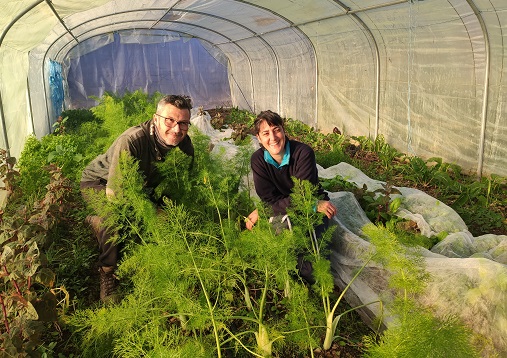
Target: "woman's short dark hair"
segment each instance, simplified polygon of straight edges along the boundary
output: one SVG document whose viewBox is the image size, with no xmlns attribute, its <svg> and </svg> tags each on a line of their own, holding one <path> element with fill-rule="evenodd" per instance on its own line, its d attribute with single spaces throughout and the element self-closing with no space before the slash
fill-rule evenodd
<svg viewBox="0 0 507 358">
<path fill-rule="evenodd" d="M 261 122 L 265 121 L 270 127 L 274 126 L 281 127 L 283 130 L 284 126 L 284 121 L 280 115 L 270 110 L 266 110 L 259 113 L 254 122 L 254 132 L 256 135 L 259 134 Z"/>
<path fill-rule="evenodd" d="M 187 109 L 190 111 L 192 108 L 192 102 L 190 97 L 189 96 L 181 95 L 169 95 L 165 96 L 158 102 L 157 107 L 157 112 L 161 111 L 168 104 L 172 105 L 179 109 Z"/>
</svg>

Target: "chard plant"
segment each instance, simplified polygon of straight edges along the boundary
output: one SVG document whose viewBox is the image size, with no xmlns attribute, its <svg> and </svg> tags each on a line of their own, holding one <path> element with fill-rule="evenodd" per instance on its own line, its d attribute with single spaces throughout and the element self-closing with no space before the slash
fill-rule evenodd
<svg viewBox="0 0 507 358">
<path fill-rule="evenodd" d="M 374 140 L 374 144 L 373 149 L 377 154 L 380 160 L 382 166 L 384 170 L 388 171 L 391 169 L 393 162 L 398 158 L 402 157 L 402 153 L 401 153 L 396 149 L 388 144 L 383 136 L 379 134 Z"/>
<path fill-rule="evenodd" d="M 69 180 L 63 177 L 59 169 L 54 166 L 47 168 L 50 178 L 46 193 L 42 199 L 27 206 L 8 201 L 0 214 L 0 276 L 2 280 L 2 288 L 0 294 L 0 305 L 2 313 L 2 324 L 0 328 L 0 340 L 2 344 L 0 350 L 2 356 L 18 356 L 29 354 L 34 356 L 41 353 L 44 333 L 50 325 L 58 321 L 58 293 L 66 293 L 65 287 L 55 287 L 56 274 L 47 265 L 44 249 L 48 247 L 48 235 L 62 219 L 62 215 L 72 202 L 72 188 Z M 10 168 L 4 179 L 5 187 L 16 193 L 13 172 Z M 0 166 L 5 170 L 10 161 L 2 151 L 3 162 Z"/>
<path fill-rule="evenodd" d="M 370 220 L 377 223 L 383 223 L 391 221 L 395 218 L 395 214 L 399 208 L 402 202 L 401 196 L 394 198 L 391 196 L 396 195 L 401 195 L 401 192 L 390 183 L 387 182 L 380 188 L 373 191 L 368 190 L 368 188 L 366 184 L 361 188 L 353 190 L 356 197 L 361 204 Z"/>
</svg>

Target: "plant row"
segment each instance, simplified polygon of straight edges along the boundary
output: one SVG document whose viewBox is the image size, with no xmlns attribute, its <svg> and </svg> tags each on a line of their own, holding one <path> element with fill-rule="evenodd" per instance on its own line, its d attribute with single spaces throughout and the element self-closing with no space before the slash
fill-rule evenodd
<svg viewBox="0 0 507 358">
<path fill-rule="evenodd" d="M 2 216 L 1 235 L 3 288 L 0 297 L 3 315 L 2 348 L 5 355 L 123 357 L 156 356 L 293 356 L 314 356 L 333 347 L 333 342 L 351 345 L 343 336 L 355 307 L 349 307 L 343 300 L 346 290 L 336 291 L 330 269 L 328 250 L 334 239 L 332 229 L 316 244 L 310 239 L 311 229 L 321 218 L 313 212 L 314 190 L 307 182 L 298 182 L 293 197 L 293 230 L 278 231 L 268 222 L 269 210 L 261 210 L 262 219 L 253 231 L 244 230 L 244 217 L 257 205 L 243 181 L 249 169 L 250 146 L 242 145 L 249 140 L 248 129 L 255 115 L 232 108 L 224 120 L 214 120 L 216 127 L 229 125 L 238 129 L 234 138 L 239 148 L 234 158 L 210 154 L 209 139 L 196 132 L 191 135 L 196 151 L 194 169 L 188 173 L 187 157 L 175 149 L 159 167 L 166 179 L 156 191 L 164 205 L 156 208 L 143 191 L 141 179 L 131 158 L 122 157 L 122 194 L 109 201 L 97 196 L 93 207 L 86 207 L 79 194 L 78 185 L 81 169 L 93 158 L 104 151 L 122 131 L 151 117 L 160 96 L 133 92 L 121 97 L 106 93 L 92 110 L 67 111 L 55 125 L 55 133 L 39 139 L 29 138 L 15 170 L 13 159 L 3 156 L 1 166 L 9 196 Z M 424 287 L 426 277 L 420 259 L 408 253 L 400 242 L 400 234 L 383 226 L 390 221 L 389 210 L 394 211 L 385 201 L 393 189 L 386 185 L 383 204 L 372 205 L 373 195 L 365 191 L 357 195 L 378 226 L 366 228 L 377 250 L 363 253 L 365 265 L 373 261 L 392 273 L 390 308 L 395 324 L 385 332 L 374 329 L 352 344 L 361 345 L 364 356 L 391 357 L 393 350 L 400 356 L 423 357 L 429 343 L 438 342 L 433 350 L 441 356 L 460 353 L 462 357 L 475 356 L 468 331 L 454 319 L 439 321 L 414 303 L 414 298 Z M 313 146 L 323 167 L 345 161 L 355 163 L 367 155 L 392 158 L 371 161 L 370 168 L 390 181 L 397 176 L 395 168 L 408 162 L 379 139 L 372 141 L 363 139 L 353 146 L 350 140 L 339 134 L 322 135 L 292 119 L 287 124 L 289 135 Z M 95 247 L 90 229 L 83 225 L 85 216 L 93 212 L 102 215 L 117 234 L 113 239 L 122 246 L 123 259 L 119 267 L 122 300 L 118 305 L 104 306 L 96 301 Z M 296 263 L 301 254 L 313 265 L 316 284 L 310 286 L 298 277 Z M 500 189 L 506 183 L 495 177 L 486 198 L 489 208 L 504 205 Z M 323 183 L 329 189 L 352 189 L 339 180 Z M 452 172 L 441 162 L 437 171 L 455 178 L 457 169 Z"/>
</svg>

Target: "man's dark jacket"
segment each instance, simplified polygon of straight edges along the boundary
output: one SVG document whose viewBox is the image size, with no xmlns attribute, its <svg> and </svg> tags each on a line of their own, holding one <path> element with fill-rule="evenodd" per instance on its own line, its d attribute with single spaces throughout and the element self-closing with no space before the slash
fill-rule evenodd
<svg viewBox="0 0 507 358">
<path fill-rule="evenodd" d="M 175 147 L 165 148 L 158 144 L 154 134 L 155 128 L 152 127 L 152 120 L 148 120 L 142 124 L 129 128 L 118 137 L 104 154 L 97 156 L 84 170 L 81 178 L 81 182 L 88 182 L 100 180 L 106 183 L 109 188 L 113 183 L 113 178 L 116 174 L 121 151 L 126 151 L 134 158 L 138 160 L 140 172 L 145 180 L 145 187 L 149 189 L 153 189 L 160 183 L 162 179 L 156 168 L 155 163 L 163 160 L 168 152 Z M 194 156 L 194 149 L 188 134 L 177 146 L 186 154 L 192 157 Z M 110 188 L 114 191 L 114 187 Z"/>
</svg>

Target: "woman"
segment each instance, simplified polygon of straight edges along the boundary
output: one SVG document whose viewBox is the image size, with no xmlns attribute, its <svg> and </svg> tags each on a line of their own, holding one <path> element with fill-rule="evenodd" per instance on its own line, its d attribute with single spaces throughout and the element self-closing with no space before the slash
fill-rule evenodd
<svg viewBox="0 0 507 358">
<path fill-rule="evenodd" d="M 323 223 L 315 228 L 317 238 L 327 229 L 330 219 L 337 214 L 337 209 L 329 200 L 327 193 L 323 190 L 319 182 L 314 150 L 306 144 L 293 140 L 289 140 L 285 133 L 283 119 L 276 113 L 269 110 L 260 113 L 254 123 L 254 130 L 261 147 L 251 156 L 251 167 L 253 175 L 255 190 L 262 201 L 271 206 L 274 216 L 286 215 L 286 211 L 291 203 L 290 195 L 294 186 L 292 177 L 302 180 L 307 180 L 318 187 L 317 195 L 320 199 L 316 204 L 316 211 L 324 214 Z M 305 269 L 310 263 L 302 263 L 302 256 L 301 255 L 297 265 L 301 276 L 311 283 L 311 265 Z M 246 228 L 251 230 L 260 217 L 256 208 L 246 219 Z M 303 272 L 309 270 L 310 274 Z"/>
</svg>

